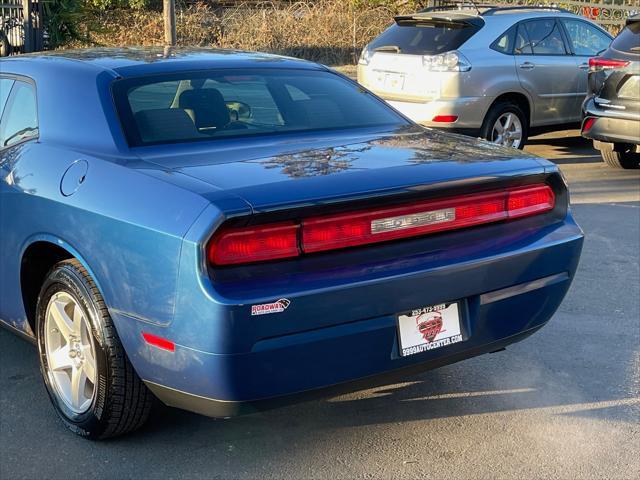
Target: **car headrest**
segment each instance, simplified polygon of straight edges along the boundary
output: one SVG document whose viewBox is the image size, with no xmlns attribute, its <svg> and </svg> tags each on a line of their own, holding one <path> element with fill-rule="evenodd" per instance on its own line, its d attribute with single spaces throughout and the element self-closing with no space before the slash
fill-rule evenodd
<svg viewBox="0 0 640 480">
<path fill-rule="evenodd" d="M 140 111 L 135 114 L 135 119 L 142 142 L 167 141 L 194 138 L 201 136 L 190 117 L 183 109 L 168 108 L 166 109 L 158 109 L 144 110 Z"/>
<path fill-rule="evenodd" d="M 179 107 L 186 110 L 193 119 L 197 128 L 222 128 L 229 124 L 231 120 L 229 111 L 222 95 L 217 89 L 211 88 L 203 88 L 184 91 L 179 98 Z"/>
</svg>

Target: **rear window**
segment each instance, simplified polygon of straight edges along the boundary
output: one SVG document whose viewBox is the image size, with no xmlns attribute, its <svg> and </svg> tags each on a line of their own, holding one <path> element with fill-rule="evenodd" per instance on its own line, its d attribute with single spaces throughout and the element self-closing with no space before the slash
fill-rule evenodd
<svg viewBox="0 0 640 480">
<path fill-rule="evenodd" d="M 275 69 L 249 70 L 224 69 L 125 79 L 114 82 L 113 91 L 116 104 L 129 144 L 133 146 L 181 142 L 189 142 L 225 138 L 332 129 L 345 129 L 367 127 L 408 125 L 405 120 L 382 102 L 355 84 L 331 72 Z"/>
<path fill-rule="evenodd" d="M 640 54 L 640 21 L 628 24 L 613 41 L 611 45 L 615 50 L 637 54 Z"/>
<path fill-rule="evenodd" d="M 382 50 L 396 51 L 398 53 L 420 55 L 433 55 L 458 49 L 482 27 L 467 23 L 444 21 L 420 21 L 412 19 L 399 21 L 390 27 L 368 45 L 369 51 Z"/>
<path fill-rule="evenodd" d="M 491 48 L 501 53 L 507 54 L 511 54 L 514 49 L 514 45 L 516 38 L 516 29 L 514 26 L 497 39 L 491 44 Z"/>
</svg>

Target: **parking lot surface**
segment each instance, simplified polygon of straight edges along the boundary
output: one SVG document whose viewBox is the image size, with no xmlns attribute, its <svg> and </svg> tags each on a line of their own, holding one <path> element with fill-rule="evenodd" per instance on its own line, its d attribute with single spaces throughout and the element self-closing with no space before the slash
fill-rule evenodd
<svg viewBox="0 0 640 480">
<path fill-rule="evenodd" d="M 587 142 L 571 131 L 533 138 L 526 150 L 556 161 L 569 180 L 574 213 L 586 234 L 582 261 L 574 283 L 563 305 L 548 325 L 538 333 L 503 352 L 487 355 L 412 377 L 403 383 L 224 421 L 164 408 L 155 413 L 147 428 L 131 436 L 102 443 L 85 442 L 63 429 L 50 406 L 39 376 L 35 347 L 0 329 L 0 479 L 25 478 L 303 478 L 640 478 L 640 171 L 613 170 L 605 166 Z"/>
</svg>

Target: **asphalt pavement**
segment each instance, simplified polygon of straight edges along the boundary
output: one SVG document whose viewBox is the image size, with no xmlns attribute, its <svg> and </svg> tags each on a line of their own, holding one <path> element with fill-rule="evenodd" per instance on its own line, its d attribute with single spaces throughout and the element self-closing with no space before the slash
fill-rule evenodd
<svg viewBox="0 0 640 480">
<path fill-rule="evenodd" d="M 563 478 L 640 478 L 640 171 L 617 171 L 606 167 L 586 142 L 570 131 L 534 138 L 527 150 L 556 161 L 569 180 L 574 214 L 587 235 L 580 267 L 568 296 L 550 323 L 537 334 L 499 353 L 482 356 L 406 379 L 403 383 L 229 420 L 214 420 L 167 408 L 157 411 L 147 427 L 130 437 L 97 443 L 79 439 L 62 428 L 48 402 L 39 375 L 34 347 L 0 329 L 0 479 L 181 478 L 437 478 Z"/>
</svg>

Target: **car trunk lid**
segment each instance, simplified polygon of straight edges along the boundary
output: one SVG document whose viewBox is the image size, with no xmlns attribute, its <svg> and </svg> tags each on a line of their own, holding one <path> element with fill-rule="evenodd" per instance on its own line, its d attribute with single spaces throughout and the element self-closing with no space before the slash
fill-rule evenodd
<svg viewBox="0 0 640 480">
<path fill-rule="evenodd" d="M 544 172 L 545 161 L 520 152 L 462 136 L 412 127 L 401 132 L 319 135 L 304 134 L 295 138 L 289 137 L 220 142 L 219 148 L 179 154 L 166 148 L 162 156 L 147 156 L 145 160 L 195 179 L 201 184 L 211 185 L 210 191 L 198 191 L 215 203 L 219 200 L 221 192 L 244 199 L 256 214 L 311 207 L 325 208 L 329 205 L 356 202 L 379 201 L 397 196 L 407 195 L 465 185 L 479 186 L 500 183 L 500 179 Z"/>
</svg>

